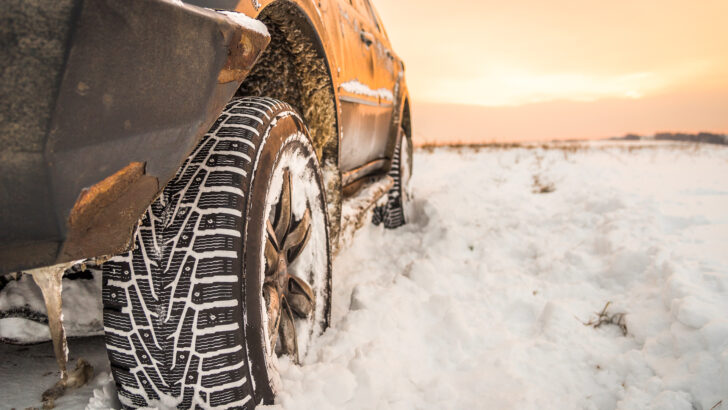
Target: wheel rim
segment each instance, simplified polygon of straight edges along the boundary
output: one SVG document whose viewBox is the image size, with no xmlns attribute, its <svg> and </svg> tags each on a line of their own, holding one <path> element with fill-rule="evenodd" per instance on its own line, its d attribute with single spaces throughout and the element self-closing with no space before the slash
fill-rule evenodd
<svg viewBox="0 0 728 410">
<path fill-rule="evenodd" d="M 409 210 L 409 203 L 411 200 L 411 188 L 410 184 L 412 172 L 410 161 L 409 140 L 403 133 L 400 151 L 400 192 L 403 210 L 405 218 L 405 222 L 409 221 L 411 216 Z"/>
<path fill-rule="evenodd" d="M 281 156 L 274 169 L 266 200 L 261 267 L 261 297 L 263 332 L 267 365 L 272 389 L 277 390 L 277 356 L 289 355 L 297 365 L 301 361 L 313 336 L 323 331 L 327 316 L 326 303 L 329 297 L 329 263 L 327 230 L 324 201 L 320 177 L 313 153 L 298 146 Z"/>
<path fill-rule="evenodd" d="M 311 236 L 311 211 L 308 203 L 301 219 L 295 222 L 291 207 L 291 180 L 290 171 L 286 168 L 283 175 L 283 181 L 278 202 L 275 207 L 273 218 L 269 216 L 266 222 L 265 273 L 263 291 L 268 321 L 268 347 L 279 355 L 291 355 L 297 363 L 300 362 L 295 322 L 295 318 L 308 319 L 315 308 L 315 295 L 310 283 L 289 270 L 289 266 L 293 264 L 307 245 Z"/>
</svg>

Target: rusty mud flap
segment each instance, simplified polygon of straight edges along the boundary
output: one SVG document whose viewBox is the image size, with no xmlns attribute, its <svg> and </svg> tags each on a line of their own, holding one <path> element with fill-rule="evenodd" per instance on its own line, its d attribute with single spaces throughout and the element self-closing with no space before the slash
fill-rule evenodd
<svg viewBox="0 0 728 410">
<path fill-rule="evenodd" d="M 0 13 L 0 19 L 15 35 L 2 38 L 2 70 L 10 75 L 0 89 L 0 143 L 0 274 L 126 251 L 137 219 L 163 186 L 169 181 L 202 135 L 209 129 L 270 40 L 264 26 L 243 16 L 233 17 L 211 10 L 160 0 L 60 0 L 55 3 L 10 1 Z M 56 46 L 39 50 L 40 39 Z"/>
</svg>

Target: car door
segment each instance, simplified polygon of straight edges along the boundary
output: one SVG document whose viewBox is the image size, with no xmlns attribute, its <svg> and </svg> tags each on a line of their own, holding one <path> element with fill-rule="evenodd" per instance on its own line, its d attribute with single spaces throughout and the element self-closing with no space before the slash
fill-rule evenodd
<svg viewBox="0 0 728 410">
<path fill-rule="evenodd" d="M 373 5 L 370 0 L 357 0 L 361 7 L 365 8 L 369 16 L 372 27 L 372 34 L 375 40 L 375 45 L 372 49 L 374 62 L 374 83 L 379 91 L 384 103 L 392 103 L 393 96 L 388 94 L 394 93 L 394 89 L 398 75 L 395 64 L 395 56 L 391 49 L 391 45 L 383 25 Z"/>
<path fill-rule="evenodd" d="M 374 84 L 379 95 L 380 112 L 375 127 L 376 145 L 381 157 L 391 157 L 400 125 L 393 124 L 393 118 L 397 100 L 399 79 L 401 74 L 399 61 L 392 50 L 391 45 L 383 25 L 379 16 L 370 0 L 359 0 L 360 6 L 365 8 L 370 17 L 376 45 L 373 49 L 374 67 Z"/>
<path fill-rule="evenodd" d="M 382 125 L 391 121 L 391 92 L 386 91 L 386 81 L 381 73 L 378 56 L 381 43 L 378 37 L 379 31 L 368 2 L 364 0 L 347 0 L 339 2 L 346 58 L 340 74 L 339 97 L 341 102 L 343 134 L 340 147 L 341 151 L 340 165 L 344 175 L 344 185 L 360 177 L 386 166 L 386 145 L 389 128 Z"/>
</svg>

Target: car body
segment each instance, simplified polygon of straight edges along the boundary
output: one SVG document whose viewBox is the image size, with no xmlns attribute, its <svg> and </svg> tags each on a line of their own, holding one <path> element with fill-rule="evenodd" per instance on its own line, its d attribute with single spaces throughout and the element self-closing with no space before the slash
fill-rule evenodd
<svg viewBox="0 0 728 410">
<path fill-rule="evenodd" d="M 233 95 L 264 95 L 288 102 L 300 113 L 307 125 L 324 173 L 331 239 L 337 248 L 343 197 L 367 179 L 388 173 L 398 139 L 412 137 L 404 65 L 393 50 L 379 18 L 368 0 L 208 0 L 197 0 L 186 3 L 157 0 L 66 0 L 51 3 L 17 0 L 6 2 L 0 12 L 4 32 L 2 48 L 3 77 L 0 102 L 0 274 L 121 253 L 129 249 L 138 218 L 169 180 Z M 269 33 L 244 18 L 231 17 L 210 9 L 232 10 L 264 23 Z"/>
</svg>

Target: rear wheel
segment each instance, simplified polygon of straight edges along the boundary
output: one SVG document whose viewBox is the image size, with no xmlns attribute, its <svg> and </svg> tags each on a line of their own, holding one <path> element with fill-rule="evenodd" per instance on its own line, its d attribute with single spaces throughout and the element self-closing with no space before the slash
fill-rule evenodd
<svg viewBox="0 0 728 410">
<path fill-rule="evenodd" d="M 398 228 L 408 222 L 411 217 L 411 201 L 412 197 L 410 183 L 412 172 L 412 148 L 409 140 L 403 129 L 400 129 L 400 137 L 393 156 L 391 168 L 389 174 L 393 178 L 394 183 L 388 194 L 387 203 L 374 209 L 372 222 L 376 225 L 383 224 L 385 228 L 392 229 Z"/>
<path fill-rule="evenodd" d="M 165 189 L 146 211 L 135 234 L 135 250 L 113 258 L 103 266 L 104 323 L 108 353 L 121 400 L 125 407 L 193 408 L 253 408 L 257 403 L 272 403 L 276 389 L 276 355 L 290 355 L 295 361 L 305 353 L 311 339 L 328 325 L 330 297 L 330 260 L 325 202 L 318 163 L 303 122 L 289 105 L 270 99 L 248 98 L 232 101 Z"/>
</svg>

